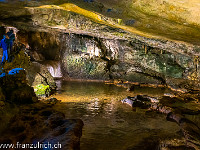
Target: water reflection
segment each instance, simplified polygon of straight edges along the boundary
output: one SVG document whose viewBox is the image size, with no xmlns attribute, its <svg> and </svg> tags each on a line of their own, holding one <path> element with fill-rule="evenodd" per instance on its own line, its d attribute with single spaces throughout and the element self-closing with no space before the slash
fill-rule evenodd
<svg viewBox="0 0 200 150">
<path fill-rule="evenodd" d="M 156 141 L 160 139 L 170 138 L 174 138 L 178 136 L 179 127 L 174 123 L 166 121 L 165 116 L 154 112 L 146 112 L 146 110 L 138 109 L 133 110 L 128 106 L 124 105 L 119 101 L 127 96 L 133 96 L 139 93 L 141 94 L 156 95 L 162 95 L 166 92 L 165 89 L 141 88 L 138 87 L 134 93 L 127 92 L 125 89 L 117 87 L 113 85 L 106 85 L 103 83 L 91 83 L 69 82 L 61 82 L 61 86 L 60 93 L 56 97 L 64 101 L 66 103 L 56 106 L 58 110 L 64 112 L 67 118 L 80 118 L 84 121 L 83 135 L 81 139 L 81 150 L 95 149 L 96 150 L 121 150 L 135 147 L 141 143 L 142 143 L 144 139 L 152 139 L 152 141 Z"/>
</svg>

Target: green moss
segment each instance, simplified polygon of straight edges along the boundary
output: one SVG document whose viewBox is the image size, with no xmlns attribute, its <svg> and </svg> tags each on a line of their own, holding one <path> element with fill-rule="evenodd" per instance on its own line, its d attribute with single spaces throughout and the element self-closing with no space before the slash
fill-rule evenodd
<svg viewBox="0 0 200 150">
<path fill-rule="evenodd" d="M 142 66 L 148 69 L 152 70 L 156 72 L 165 75 L 163 76 L 167 76 L 177 78 L 182 78 L 182 77 L 184 70 L 184 66 L 187 66 L 187 61 L 186 57 L 184 61 L 180 59 L 180 60 L 177 61 L 180 63 L 186 63 L 181 65 L 180 65 L 174 60 L 174 56 L 169 53 L 167 54 L 155 54 L 150 51 L 146 54 L 145 54 L 144 50 L 139 50 L 131 54 L 127 54 L 128 59 L 124 61 L 126 61 L 129 62 L 134 60 L 135 61 Z"/>
<path fill-rule="evenodd" d="M 105 69 L 107 64 L 106 62 L 98 58 L 96 58 L 90 59 L 89 56 L 85 56 L 74 55 L 70 56 L 66 56 L 65 58 L 65 62 L 64 64 L 67 69 L 70 76 L 78 78 L 96 79 L 102 79 L 107 78 L 106 69 Z"/>
<path fill-rule="evenodd" d="M 87 52 L 87 47 L 82 47 L 81 52 Z"/>
<path fill-rule="evenodd" d="M 123 23 L 122 19 L 117 19 L 118 24 L 122 25 Z"/>
<path fill-rule="evenodd" d="M 120 37 L 124 37 L 124 33 L 116 32 L 112 34 L 115 34 L 113 35 Z"/>
<path fill-rule="evenodd" d="M 50 94 L 51 89 L 50 89 L 49 85 L 37 84 L 39 85 L 34 86 L 34 90 L 37 96 L 49 96 Z"/>
<path fill-rule="evenodd" d="M 73 70 L 78 72 L 79 71 L 86 74 L 93 74 L 91 73 L 95 70 L 96 66 L 96 65 L 89 60 L 85 59 L 83 59 L 80 57 L 76 58 L 72 57 L 68 57 L 66 58 L 67 60 L 67 66 L 69 70 Z"/>
</svg>

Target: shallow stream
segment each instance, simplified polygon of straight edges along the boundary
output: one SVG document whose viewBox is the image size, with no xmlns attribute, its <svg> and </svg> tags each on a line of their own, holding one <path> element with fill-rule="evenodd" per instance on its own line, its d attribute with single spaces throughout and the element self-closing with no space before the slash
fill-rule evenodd
<svg viewBox="0 0 200 150">
<path fill-rule="evenodd" d="M 144 94 L 152 96 L 161 96 L 168 91 L 165 89 L 145 88 L 137 87 L 134 92 L 127 92 L 126 89 L 112 85 L 107 85 L 103 83 L 87 82 L 73 82 L 61 81 L 57 80 L 58 89 L 58 93 L 55 97 L 60 100 L 64 102 L 56 106 L 58 110 L 64 112 L 67 118 L 78 118 L 82 119 L 84 123 L 83 134 L 81 138 L 81 150 L 112 150 L 135 149 L 141 149 L 147 146 L 155 148 L 157 142 L 161 140 L 175 138 L 177 137 L 180 129 L 178 125 L 175 123 L 167 121 L 165 115 L 147 111 L 138 108 L 134 110 L 129 106 L 120 102 L 120 100 L 129 96 L 133 96 L 139 94 Z"/>
</svg>

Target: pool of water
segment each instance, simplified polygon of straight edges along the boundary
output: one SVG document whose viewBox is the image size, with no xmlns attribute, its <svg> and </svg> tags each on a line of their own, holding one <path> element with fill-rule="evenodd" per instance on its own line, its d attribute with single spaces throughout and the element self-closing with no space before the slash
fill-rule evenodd
<svg viewBox="0 0 200 150">
<path fill-rule="evenodd" d="M 162 96 L 165 92 L 169 92 L 164 89 L 147 88 L 143 88 L 137 87 L 134 92 L 128 92 L 123 88 L 117 87 L 114 85 L 107 85 L 103 83 L 83 82 L 73 82 L 61 81 L 57 80 L 58 89 L 58 93 L 55 97 L 63 101 L 64 102 L 54 107 L 60 111 L 64 112 L 67 118 L 78 118 L 82 119 L 84 123 L 83 134 L 81 138 L 81 150 L 113 150 L 138 149 L 143 149 L 147 146 L 152 144 L 154 147 L 156 142 L 160 140 L 174 138 L 178 137 L 179 126 L 175 123 L 167 121 L 165 115 L 156 113 L 157 112 L 151 112 L 137 108 L 138 109 L 133 109 L 129 106 L 120 102 L 120 100 L 129 96 L 133 96 L 139 94 L 145 94 L 153 96 Z"/>
</svg>

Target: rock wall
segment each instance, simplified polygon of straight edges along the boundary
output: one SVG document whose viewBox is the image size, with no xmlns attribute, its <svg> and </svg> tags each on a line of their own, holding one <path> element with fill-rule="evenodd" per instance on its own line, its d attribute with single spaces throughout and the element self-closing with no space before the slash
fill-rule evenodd
<svg viewBox="0 0 200 150">
<path fill-rule="evenodd" d="M 56 85 L 54 80 L 52 76 L 48 70 L 45 66 L 39 63 L 35 62 L 33 62 L 27 70 L 27 78 L 29 85 L 33 86 L 37 86 L 39 84 L 49 85 L 49 87 L 53 90 L 57 89 L 56 88 Z"/>
<path fill-rule="evenodd" d="M 127 0 L 126 3 L 123 3 L 123 2 L 119 0 L 115 0 L 114 2 L 108 2 L 104 0 L 96 0 L 106 5 L 112 6 L 115 8 L 119 7 L 120 6 L 124 8 L 124 12 L 125 11 L 132 15 L 134 10 L 131 10 L 131 8 L 136 10 L 138 9 L 143 12 L 149 14 L 161 17 L 167 19 L 176 21 L 183 22 L 191 24 L 194 24 L 199 26 L 200 24 L 199 20 L 200 20 L 198 13 L 199 11 L 198 6 L 199 8 L 199 2 L 195 0 L 189 0 L 191 1 L 184 0 L 180 1 L 168 0 Z M 127 9 L 126 11 L 125 9 L 126 7 Z"/>
<path fill-rule="evenodd" d="M 46 85 L 47 85 L 50 87 L 51 91 L 49 94 L 54 93 L 52 92 L 56 90 L 56 84 L 53 77 L 49 71 L 48 71 L 47 67 L 39 63 L 30 61 L 30 57 L 27 53 L 26 50 L 24 50 L 18 47 L 19 49 L 19 51 L 14 50 L 13 58 L 11 62 L 4 62 L 6 63 L 2 66 L 3 70 L 0 70 L 0 74 L 3 75 L 3 73 L 7 73 L 11 70 L 15 68 L 23 68 L 26 72 L 26 77 L 25 77 L 29 86 L 33 86 L 33 87 L 41 84 Z M 16 48 L 15 46 L 14 49 Z M 1 55 L 0 57 L 1 59 Z"/>
<path fill-rule="evenodd" d="M 6 10 L 5 8 L 10 8 L 10 5 L 5 4 L 5 7 L 1 7 L 4 11 L 1 15 L 0 23 L 17 27 L 19 29 L 18 36 L 19 41 L 30 47 L 29 52 L 33 60 L 39 61 L 52 60 L 60 61 L 61 73 L 65 78 L 92 79 L 102 80 L 119 79 L 126 81 L 136 82 L 145 84 L 166 85 L 176 89 L 191 89 L 195 90 L 199 89 L 199 78 L 200 74 L 199 65 L 200 48 L 198 39 L 199 35 L 198 26 L 193 29 L 195 23 L 190 20 L 184 14 L 180 17 L 180 11 L 176 8 L 186 8 L 186 2 L 183 4 L 173 1 L 156 1 L 152 0 L 150 5 L 146 0 L 138 1 L 127 1 L 126 5 L 116 0 L 114 3 L 109 2 L 106 6 L 102 6 L 102 14 L 92 11 L 92 7 L 95 8 L 96 1 L 87 4 L 88 9 L 79 1 L 76 3 L 55 3 L 48 1 L 49 3 L 36 2 L 38 4 L 27 3 L 28 7 L 19 7 L 16 11 L 16 15 Z M 135 21 L 132 27 L 126 24 L 126 19 L 132 19 Z M 106 9 L 113 13 L 114 16 L 103 13 Z M 167 13 L 162 13 L 157 17 L 158 12 L 162 10 L 168 10 Z M 168 9 L 168 7 L 174 11 L 174 17 L 169 18 L 172 13 Z M 130 18 L 126 14 L 124 19 L 120 19 L 125 13 L 130 14 Z M 154 4 L 160 4 L 157 9 L 153 8 Z M 118 11 L 120 10 L 119 6 L 122 6 L 121 16 Z M 17 13 L 21 8 L 25 12 Z M 104 5 L 105 1 L 98 0 Z M 113 9 L 108 9 L 112 5 Z M 185 9 L 184 12 L 191 11 Z M 187 25 L 183 23 L 186 20 Z M 126 6 L 130 6 L 129 10 Z M 192 3 L 195 4 L 194 0 Z"/>
<path fill-rule="evenodd" d="M 26 73 L 24 70 L 20 70 L 19 73 L 17 73 L 10 75 L 6 75 L 0 78 L 0 101 L 4 101 L 13 103 L 22 104 L 26 104 L 30 103 L 37 102 L 37 98 L 34 92 L 33 88 L 28 85 L 26 79 Z"/>
<path fill-rule="evenodd" d="M 61 49 L 62 53 L 61 56 L 62 72 L 72 78 L 93 79 L 101 79 L 105 80 L 112 79 L 122 79 L 127 81 L 136 82 L 147 84 L 158 84 L 169 85 L 175 88 L 191 88 L 189 84 L 193 85 L 194 82 L 199 80 L 199 61 L 198 57 L 186 55 L 178 52 L 173 52 L 170 48 L 169 51 L 149 46 L 142 42 L 138 40 L 105 39 L 87 36 L 83 35 L 69 34 L 63 34 L 61 38 L 62 47 Z M 189 87 L 183 87 L 187 85 Z M 195 85 L 198 87 L 198 84 Z"/>
<path fill-rule="evenodd" d="M 58 40 L 57 39 L 58 36 L 53 31 L 52 33 L 48 32 L 38 32 L 21 30 L 17 33 L 17 38 L 19 42 L 25 45 L 27 45 L 27 48 L 31 48 L 32 51 L 34 51 L 34 53 L 32 52 L 33 59 L 39 61 L 46 60 L 44 59 L 51 60 L 58 60 L 59 56 L 59 52 L 60 48 L 59 45 L 60 45 Z"/>
<path fill-rule="evenodd" d="M 103 51 L 99 46 L 98 48 L 98 41 L 89 36 L 70 34 L 65 34 L 61 37 L 62 43 L 62 47 L 61 62 L 62 70 L 64 75 L 67 75 L 71 78 L 88 79 L 94 79 L 105 80 L 109 79 L 109 73 L 107 69 L 107 61 L 101 58 L 103 54 L 102 55 Z"/>
<path fill-rule="evenodd" d="M 48 44 L 49 39 L 54 32 L 28 32 L 29 37 L 35 37 L 28 40 L 30 47 L 30 55 L 35 58 L 34 52 L 40 54 L 44 59 L 41 61 L 48 60 L 60 60 L 56 63 L 60 63 L 61 69 L 61 73 L 65 78 L 88 79 L 106 80 L 115 79 L 145 84 L 164 85 L 170 86 L 171 88 L 178 89 L 198 89 L 200 72 L 199 67 L 199 58 L 197 54 L 198 50 L 191 52 L 188 47 L 181 47 L 181 44 L 167 43 L 161 43 L 156 46 L 155 41 L 151 41 L 154 45 L 142 40 L 134 39 L 115 39 L 103 38 L 81 34 L 77 34 L 57 32 L 50 41 L 50 44 Z M 40 38 L 42 34 L 44 38 Z M 56 43 L 56 49 L 54 49 L 55 45 Z M 53 57 L 49 57 L 50 54 Z M 39 48 L 35 48 L 39 46 Z"/>
</svg>

